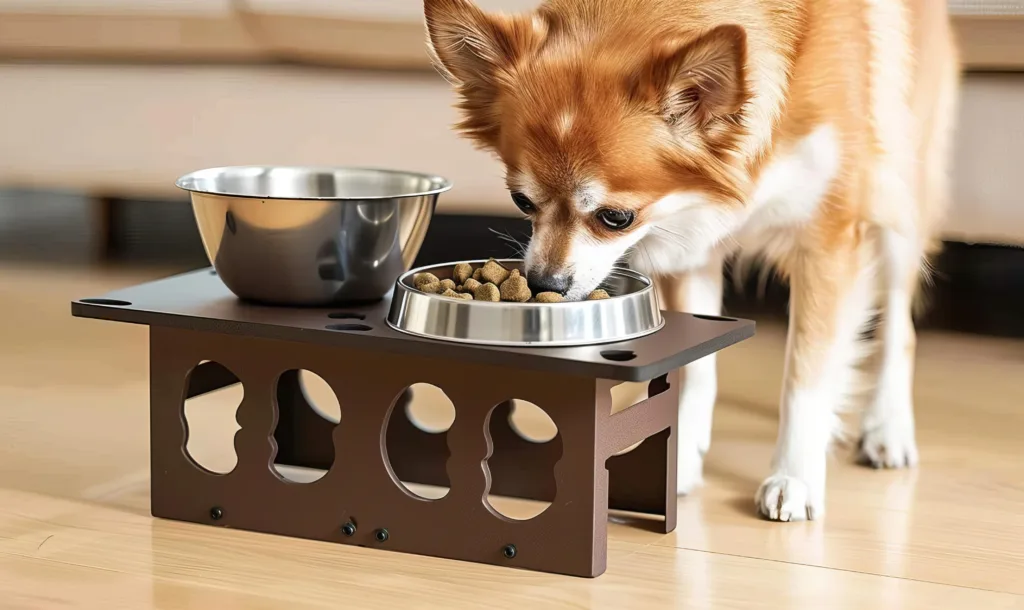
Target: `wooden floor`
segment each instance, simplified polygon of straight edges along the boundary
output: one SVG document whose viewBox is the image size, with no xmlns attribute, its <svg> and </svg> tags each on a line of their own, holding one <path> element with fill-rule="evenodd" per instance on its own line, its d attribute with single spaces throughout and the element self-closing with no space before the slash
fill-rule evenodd
<svg viewBox="0 0 1024 610">
<path fill-rule="evenodd" d="M 775 524 L 756 519 L 751 498 L 767 470 L 776 428 L 783 336 L 780 327 L 761 327 L 757 338 L 723 353 L 720 396 L 705 489 L 680 501 L 679 528 L 664 536 L 620 522 L 611 523 L 609 571 L 597 580 L 577 579 L 156 520 L 148 514 L 146 329 L 70 318 L 69 301 L 151 278 L 155 274 L 0 267 L 0 608 L 436 608 L 852 608 L 1024 608 L 1024 343 L 963 336 L 927 335 L 921 338 L 916 392 L 922 464 L 918 471 L 876 472 L 851 465 L 849 448 L 840 448 L 831 464 L 827 518 L 816 523 Z"/>
</svg>

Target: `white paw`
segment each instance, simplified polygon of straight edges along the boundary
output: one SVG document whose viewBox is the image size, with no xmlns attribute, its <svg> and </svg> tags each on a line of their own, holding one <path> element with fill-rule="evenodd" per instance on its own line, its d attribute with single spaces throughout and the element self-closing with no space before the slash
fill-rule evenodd
<svg viewBox="0 0 1024 610">
<path fill-rule="evenodd" d="M 703 484 L 703 454 L 693 446 L 688 448 L 680 446 L 678 455 L 677 476 L 678 484 L 677 491 L 679 495 L 688 495 L 694 491 Z"/>
<path fill-rule="evenodd" d="M 781 521 L 786 522 L 818 519 L 824 515 L 823 489 L 818 495 L 812 491 L 809 485 L 800 479 L 784 475 L 777 474 L 771 476 L 763 482 L 757 493 L 755 502 L 761 515 L 773 521 Z"/>
<path fill-rule="evenodd" d="M 858 462 L 877 468 L 901 468 L 917 466 L 919 457 L 915 439 L 913 421 L 908 418 L 894 418 L 883 421 L 878 425 L 869 427 L 864 430 L 858 449 Z"/>
</svg>

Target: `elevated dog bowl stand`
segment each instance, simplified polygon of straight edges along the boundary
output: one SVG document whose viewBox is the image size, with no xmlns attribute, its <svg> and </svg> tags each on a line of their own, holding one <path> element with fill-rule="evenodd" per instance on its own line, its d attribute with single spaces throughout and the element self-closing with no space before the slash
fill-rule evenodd
<svg viewBox="0 0 1024 610">
<path fill-rule="evenodd" d="M 442 342 L 405 335 L 385 325 L 389 302 L 329 310 L 257 306 L 235 299 L 212 270 L 202 270 L 71 303 L 74 316 L 150 326 L 150 375 L 152 514 L 162 518 L 584 577 L 598 577 L 606 568 L 608 510 L 612 509 L 663 516 L 665 533 L 676 525 L 676 433 L 680 367 L 754 335 L 753 322 L 666 312 L 666 327 L 650 336 L 617 344 L 567 348 L 510 348 Z M 223 476 L 204 470 L 188 454 L 183 400 L 240 382 L 245 392 L 237 411 L 236 468 Z M 456 419 L 447 433 L 431 434 L 390 413 L 409 399 L 409 386 L 428 382 L 444 391 L 456 407 Z M 557 425 L 558 435 L 548 443 L 526 441 L 509 425 L 511 399 L 527 400 L 543 408 Z M 341 424 L 325 420 L 308 405 L 296 371 L 313 370 L 331 386 L 341 403 Z M 532 520 L 518 521 L 501 516 L 486 501 L 488 494 L 551 501 L 551 506 Z M 627 381 L 649 383 L 649 399 L 613 415 L 610 388 Z M 327 469 L 322 479 L 306 484 L 288 481 L 276 473 L 274 464 Z M 398 481 L 451 487 L 444 499 L 430 501 L 416 496 Z M 642 441 L 634 451 L 615 455 Z"/>
</svg>

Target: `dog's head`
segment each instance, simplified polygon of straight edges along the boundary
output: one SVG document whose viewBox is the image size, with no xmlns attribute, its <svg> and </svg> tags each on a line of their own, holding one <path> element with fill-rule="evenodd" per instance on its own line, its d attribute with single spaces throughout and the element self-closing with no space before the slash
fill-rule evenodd
<svg viewBox="0 0 1024 610">
<path fill-rule="evenodd" d="M 740 27 L 728 25 L 671 38 L 645 31 L 589 21 L 585 11 L 570 19 L 547 7 L 531 14 L 513 16 L 486 14 L 468 0 L 424 0 L 429 36 L 437 67 L 456 86 L 464 119 L 457 127 L 481 147 L 496 153 L 506 166 L 506 180 L 514 203 L 532 220 L 534 232 L 527 254 L 528 280 L 535 290 L 554 291 L 579 299 L 600 284 L 619 260 L 645 237 L 676 242 L 679 257 L 709 249 L 726 234 L 730 209 L 740 205 L 743 179 L 736 153 L 744 133 L 742 114 L 748 95 L 745 79 L 745 33 Z"/>
</svg>

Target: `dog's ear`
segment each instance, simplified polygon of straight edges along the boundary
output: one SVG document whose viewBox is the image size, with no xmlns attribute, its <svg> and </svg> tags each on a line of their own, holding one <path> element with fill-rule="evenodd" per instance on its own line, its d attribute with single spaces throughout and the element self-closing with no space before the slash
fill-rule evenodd
<svg viewBox="0 0 1024 610">
<path fill-rule="evenodd" d="M 693 40 L 682 44 L 670 43 L 655 51 L 639 83 L 643 95 L 658 104 L 658 109 L 669 124 L 681 134 L 703 129 L 716 120 L 736 115 L 747 101 L 748 95 L 745 79 L 746 35 L 742 27 L 734 25 L 723 25 L 715 28 Z"/>
<path fill-rule="evenodd" d="M 548 23 L 538 15 L 515 15 L 487 14 L 469 0 L 424 0 L 424 5 L 430 52 L 436 69 L 455 86 L 462 98 L 461 106 L 466 117 L 458 128 L 486 144 L 490 144 L 497 128 L 495 121 L 493 105 L 498 89 L 513 67 L 521 58 L 540 47 L 547 35 Z"/>
</svg>

